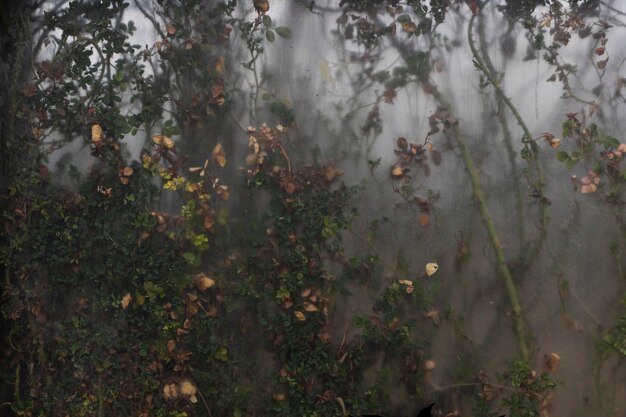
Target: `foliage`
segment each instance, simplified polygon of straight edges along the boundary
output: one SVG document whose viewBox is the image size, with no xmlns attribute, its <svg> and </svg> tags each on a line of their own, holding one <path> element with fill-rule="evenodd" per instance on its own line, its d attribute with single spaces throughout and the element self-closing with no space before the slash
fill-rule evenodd
<svg viewBox="0 0 626 417">
<path fill-rule="evenodd" d="M 520 347 L 509 367 L 492 384 L 481 369 L 478 350 L 451 309 L 439 316 L 440 284 L 430 284 L 440 265 L 425 261 L 416 275 L 408 255 L 398 249 L 394 266 L 375 250 L 376 219 L 362 242 L 367 249 L 353 257 L 343 245 L 359 217 L 355 206 L 360 189 L 347 187 L 336 162 L 304 162 L 292 148 L 299 115 L 290 100 L 271 94 L 259 69 L 265 49 L 293 38 L 297 31 L 269 14 L 269 1 L 255 0 L 246 12 L 234 2 L 156 1 L 154 12 L 136 6 L 159 34 L 153 46 L 132 44 L 138 25 L 124 19 L 130 5 L 118 0 L 98 2 L 75 1 L 38 16 L 23 5 L 14 23 L 16 46 L 1 56 L 8 99 L 3 101 L 2 146 L 3 165 L 0 261 L 3 265 L 2 308 L 5 351 L 0 363 L 0 400 L 11 415 L 330 416 L 397 411 L 395 396 L 426 402 L 435 394 L 441 403 L 453 403 L 458 398 L 433 382 L 433 338 L 445 319 L 466 342 L 469 360 L 449 372 L 457 387 L 468 389 L 475 416 L 493 416 L 504 410 L 513 417 L 549 416 L 558 354 L 547 355 L 541 374 L 534 370 L 537 358 L 528 355 L 524 317 L 516 295 L 525 271 L 545 247 L 549 219 L 541 140 L 554 150 L 550 155 L 583 177 L 572 176 L 573 190 L 596 196 L 613 210 L 623 244 L 626 231 L 623 217 L 626 145 L 589 119 L 599 110 L 596 101 L 581 101 L 570 81 L 578 69 L 559 55 L 574 34 L 594 39 L 593 64 L 600 73 L 608 64 L 608 23 L 588 24 L 586 18 L 594 9 L 588 4 L 549 2 L 538 19 L 533 12 L 544 1 L 502 2 L 498 9 L 510 24 L 524 27 L 530 56 L 541 53 L 554 72 L 547 81 L 561 81 L 566 97 L 582 102 L 588 111 L 568 114 L 560 132 L 532 137 L 484 49 L 473 45 L 472 25 L 484 6 L 481 2 L 340 0 L 336 36 L 347 57 L 344 70 L 355 92 L 346 120 L 366 109 L 359 126 L 372 178 L 384 159 L 368 153 L 384 130 L 384 106 L 392 106 L 400 92 L 414 87 L 435 103 L 425 139 L 396 138 L 396 162 L 389 167 L 390 186 L 414 211 L 417 231 L 434 229 L 433 213 L 441 192 L 422 187 L 418 179 L 436 173 L 444 159 L 460 151 L 507 293 L 505 321 L 511 318 Z M 515 255 L 501 244 L 482 189 L 475 155 L 467 150 L 465 126 L 435 80 L 445 67 L 440 55 L 460 46 L 458 40 L 439 35 L 437 28 L 449 14 L 463 15 L 470 14 L 468 40 L 484 97 L 493 92 L 499 113 L 511 112 L 523 131 L 520 153 L 533 207 L 519 210 L 541 225 L 532 237 L 519 232 L 520 247 Z M 75 142 L 91 151 L 88 173 L 69 167 L 70 185 L 61 186 L 62 170 L 50 174 L 48 158 Z M 362 286 L 371 292 L 360 300 L 366 313 L 341 324 L 341 299 Z M 257 105 L 265 106 L 270 123 L 241 129 L 232 112 L 247 99 L 252 101 L 251 119 L 258 120 Z M 622 314 L 598 344 L 603 351 L 624 353 L 625 328 Z M 461 231 L 455 268 L 462 272 L 469 250 Z M 247 138 L 248 153 L 238 162 L 233 141 Z M 250 74 L 251 92 L 247 90 L 236 67 L 240 63 Z M 130 157 L 131 140 L 144 140 L 138 159 Z M 235 171 L 242 164 L 247 189 L 238 186 Z M 391 47 L 398 55 L 391 67 L 382 52 Z M 361 93 L 374 98 L 360 108 Z M 322 75 L 332 81 L 327 61 Z M 625 82 L 620 77 L 614 99 Z M 614 254 L 622 276 L 619 251 Z"/>
</svg>

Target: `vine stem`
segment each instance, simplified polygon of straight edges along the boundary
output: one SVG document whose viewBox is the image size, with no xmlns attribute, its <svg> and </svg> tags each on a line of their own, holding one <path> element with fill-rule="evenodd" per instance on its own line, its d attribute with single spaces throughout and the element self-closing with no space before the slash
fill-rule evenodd
<svg viewBox="0 0 626 417">
<path fill-rule="evenodd" d="M 505 104 L 501 95 L 496 89 L 495 94 L 498 118 L 501 126 L 505 145 L 511 167 L 511 173 L 515 195 L 517 218 L 518 241 L 520 253 L 523 249 L 526 241 L 526 237 L 524 221 L 524 215 L 522 191 L 516 159 L 516 153 L 514 149 L 512 135 L 505 112 Z M 481 16 L 478 27 L 480 50 L 487 68 L 493 74 L 497 73 L 488 53 L 487 48 L 487 44 L 484 27 L 484 20 Z"/>
<path fill-rule="evenodd" d="M 533 156 L 537 173 L 537 183 L 529 182 L 539 194 L 540 213 L 541 217 L 540 228 L 540 233 L 534 248 L 528 254 L 524 263 L 527 265 L 530 259 L 539 253 L 540 248 L 546 235 L 546 230 L 549 219 L 547 209 L 547 203 L 543 195 L 545 180 L 542 166 L 537 157 L 536 143 L 518 109 L 506 95 L 501 87 L 487 55 L 483 61 L 474 43 L 472 32 L 476 15 L 472 15 L 469 22 L 467 35 L 470 48 L 477 69 L 483 73 L 496 92 L 496 97 L 505 103 L 512 113 L 523 131 L 524 135 L 523 143 L 529 148 Z"/>
<path fill-rule="evenodd" d="M 458 121 L 454 121 L 453 127 L 457 142 L 460 149 L 462 158 L 466 166 L 475 199 L 478 204 L 480 213 L 488 233 L 492 245 L 496 254 L 497 263 L 499 272 L 505 284 L 513 314 L 515 332 L 518 343 L 519 354 L 524 361 L 528 361 L 528 350 L 526 340 L 521 308 L 518 295 L 510 269 L 507 265 L 504 250 L 500 240 L 492 217 L 489 210 L 484 192 L 480 183 L 479 174 L 469 150 L 467 143 L 459 126 Z M 435 98 L 446 110 L 450 115 L 454 114 L 452 106 L 442 95 L 437 88 L 433 86 L 432 93 Z"/>
</svg>

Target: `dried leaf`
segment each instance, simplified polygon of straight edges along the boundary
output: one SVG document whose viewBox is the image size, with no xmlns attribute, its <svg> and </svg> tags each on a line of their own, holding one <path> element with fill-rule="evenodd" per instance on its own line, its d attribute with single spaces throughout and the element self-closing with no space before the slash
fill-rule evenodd
<svg viewBox="0 0 626 417">
<path fill-rule="evenodd" d="M 405 174 L 408 170 L 407 168 L 403 168 L 402 166 L 398 164 L 394 164 L 391 168 L 391 174 L 392 178 L 397 179 L 403 178 Z"/>
<path fill-rule="evenodd" d="M 100 125 L 98 124 L 94 124 L 93 126 L 92 124 L 91 135 L 92 141 L 95 143 L 100 143 L 102 139 L 103 131 Z"/>
<path fill-rule="evenodd" d="M 303 312 L 299 311 L 294 311 L 294 315 L 298 321 L 305 321 L 306 319 L 306 318 Z"/>
<path fill-rule="evenodd" d="M 173 340 L 171 339 L 167 341 L 166 348 L 169 353 L 173 352 L 176 346 L 176 342 Z"/>
<path fill-rule="evenodd" d="M 432 321 L 434 325 L 438 326 L 440 323 L 440 316 L 438 311 L 433 309 L 434 310 L 430 310 L 424 315 Z"/>
<path fill-rule="evenodd" d="M 438 271 L 439 267 L 437 263 L 427 263 L 425 267 L 425 269 L 426 273 L 429 277 L 433 275 Z"/>
<path fill-rule="evenodd" d="M 338 177 L 344 174 L 345 173 L 341 170 L 335 169 L 333 165 L 330 165 L 326 167 L 324 174 L 324 178 L 327 183 L 331 183 Z"/>
<path fill-rule="evenodd" d="M 400 150 L 405 151 L 408 149 L 408 143 L 407 139 L 403 137 L 399 137 L 397 140 L 396 144 Z"/>
<path fill-rule="evenodd" d="M 408 33 L 413 33 L 415 32 L 417 28 L 415 24 L 411 21 L 406 21 L 402 23 L 402 30 Z"/>
<path fill-rule="evenodd" d="M 258 14 L 263 14 L 269 11 L 270 7 L 269 1 L 267 0 L 253 0 L 253 4 Z"/>
<path fill-rule="evenodd" d="M 226 164 L 226 158 L 225 153 L 223 147 L 219 142 L 214 148 L 212 152 L 212 156 L 215 161 L 220 167 L 224 167 Z"/>
<path fill-rule="evenodd" d="M 122 174 L 127 177 L 132 176 L 133 172 L 134 172 L 132 167 L 128 167 L 128 166 L 123 169 Z"/>
<path fill-rule="evenodd" d="M 304 310 L 307 312 L 315 312 L 319 311 L 317 307 L 313 304 L 308 302 L 304 302 L 303 305 Z"/>
<path fill-rule="evenodd" d="M 385 91 L 383 96 L 384 98 L 384 102 L 386 103 L 393 104 L 393 101 L 397 94 L 395 89 L 391 88 L 390 88 Z"/>
<path fill-rule="evenodd" d="M 221 95 L 223 95 L 222 94 L 224 90 L 224 86 L 223 81 L 219 81 L 211 87 L 211 94 L 213 98 L 215 98 Z"/>
<path fill-rule="evenodd" d="M 179 387 L 179 391 L 181 395 L 188 397 L 194 396 L 197 392 L 197 388 L 196 387 L 191 381 L 187 380 L 184 380 L 180 382 Z"/>
<path fill-rule="evenodd" d="M 409 280 L 399 280 L 398 282 L 403 285 L 405 286 L 405 291 L 407 294 L 411 294 L 414 290 L 413 282 Z"/>
<path fill-rule="evenodd" d="M 163 142 L 163 146 L 167 149 L 171 149 L 174 148 L 175 144 L 175 142 L 170 137 L 164 136 L 162 138 Z"/>
<path fill-rule="evenodd" d="M 215 72 L 219 74 L 223 73 L 225 64 L 225 59 L 222 55 L 222 57 L 220 57 L 215 65 Z"/>
<path fill-rule="evenodd" d="M 560 362 L 560 356 L 556 353 L 550 353 L 549 355 L 545 355 L 544 359 L 544 363 L 546 367 L 550 372 L 555 371 L 557 367 Z"/>
<path fill-rule="evenodd" d="M 174 24 L 175 23 L 170 23 L 166 25 L 166 31 L 169 36 L 174 35 L 176 32 L 176 28 Z"/>
<path fill-rule="evenodd" d="M 165 384 L 163 388 L 163 397 L 167 400 L 174 399 L 178 398 L 178 387 L 174 384 Z"/>
<path fill-rule="evenodd" d="M 215 285 L 215 281 L 207 276 L 203 273 L 200 273 L 194 276 L 194 283 L 196 286 L 200 291 L 204 291 L 214 286 Z"/>
<path fill-rule="evenodd" d="M 584 194 L 592 193 L 596 191 L 597 189 L 596 185 L 594 184 L 586 184 L 581 186 L 581 193 Z"/>
<path fill-rule="evenodd" d="M 121 305 L 124 310 L 129 306 L 132 300 L 132 297 L 130 293 L 126 293 L 123 297 L 121 301 Z"/>
<path fill-rule="evenodd" d="M 225 201 L 229 199 L 230 194 L 227 186 L 223 185 L 219 185 L 217 188 L 217 194 L 221 196 L 221 198 Z"/>
</svg>

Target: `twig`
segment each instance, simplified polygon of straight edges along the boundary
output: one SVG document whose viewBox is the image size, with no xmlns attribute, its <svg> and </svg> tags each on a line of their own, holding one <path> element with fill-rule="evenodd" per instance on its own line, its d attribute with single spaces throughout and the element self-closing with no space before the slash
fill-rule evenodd
<svg viewBox="0 0 626 417">
<path fill-rule="evenodd" d="M 209 416 L 209 417 L 213 417 L 213 416 L 207 402 L 206 401 L 204 397 L 199 390 L 197 392 L 201 399 L 206 409 Z"/>
</svg>

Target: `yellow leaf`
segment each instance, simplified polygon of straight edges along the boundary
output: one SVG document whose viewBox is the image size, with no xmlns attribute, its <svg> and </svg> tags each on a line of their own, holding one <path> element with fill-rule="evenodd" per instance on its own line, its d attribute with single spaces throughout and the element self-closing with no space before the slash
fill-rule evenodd
<svg viewBox="0 0 626 417">
<path fill-rule="evenodd" d="M 220 167 L 224 167 L 226 164 L 226 158 L 225 153 L 223 147 L 220 143 L 218 143 L 213 150 L 212 153 L 213 158 Z"/>
<path fill-rule="evenodd" d="M 219 74 L 220 74 L 224 71 L 224 67 L 225 61 L 224 57 L 220 57 L 217 62 L 215 66 L 215 71 Z"/>
<path fill-rule="evenodd" d="M 305 311 L 308 312 L 315 312 L 319 311 L 317 307 L 314 304 L 306 302 L 303 305 Z"/>
<path fill-rule="evenodd" d="M 429 276 L 431 276 L 435 274 L 438 270 L 439 267 L 437 263 L 427 263 L 425 267 L 426 274 Z"/>
<path fill-rule="evenodd" d="M 306 319 L 305 314 L 300 311 L 294 311 L 294 316 L 295 316 L 297 320 L 301 321 L 305 321 Z"/>
<path fill-rule="evenodd" d="M 103 131 L 100 125 L 98 124 L 94 124 L 91 131 L 92 141 L 95 143 L 100 143 L 102 139 Z"/>
</svg>

